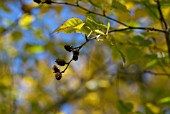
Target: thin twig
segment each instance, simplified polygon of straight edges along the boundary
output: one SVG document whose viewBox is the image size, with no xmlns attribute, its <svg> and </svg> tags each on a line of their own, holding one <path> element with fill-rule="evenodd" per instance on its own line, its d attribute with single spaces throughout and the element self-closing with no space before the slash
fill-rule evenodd
<svg viewBox="0 0 170 114">
<path fill-rule="evenodd" d="M 60 72 L 63 73 L 64 73 L 72 61 L 74 59 L 71 59 L 67 64 L 67 65 L 63 71 Z"/>
<path fill-rule="evenodd" d="M 136 29 L 141 30 L 151 31 L 155 31 L 160 32 L 167 33 L 167 31 L 153 28 L 147 27 L 126 27 L 128 28 L 116 29 L 110 30 L 109 33 L 114 32 L 118 32 L 123 31 Z"/>
</svg>

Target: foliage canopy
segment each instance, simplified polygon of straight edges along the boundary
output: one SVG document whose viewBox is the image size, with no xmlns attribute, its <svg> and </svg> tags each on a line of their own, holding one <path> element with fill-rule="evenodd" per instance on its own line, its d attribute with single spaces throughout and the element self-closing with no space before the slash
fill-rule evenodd
<svg viewBox="0 0 170 114">
<path fill-rule="evenodd" d="M 0 113 L 25 114 L 77 114 L 169 114 L 170 110 L 170 79 L 170 32 L 169 28 L 170 22 L 170 2 L 167 0 L 64 0 L 60 1 L 56 0 L 53 1 L 49 0 L 15 0 L 4 0 L 0 4 L 0 70 L 1 74 L 0 87 Z"/>
</svg>

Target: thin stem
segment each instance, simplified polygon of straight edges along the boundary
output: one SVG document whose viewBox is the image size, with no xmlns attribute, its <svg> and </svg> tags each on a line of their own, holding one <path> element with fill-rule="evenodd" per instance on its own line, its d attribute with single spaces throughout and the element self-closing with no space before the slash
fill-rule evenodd
<svg viewBox="0 0 170 114">
<path fill-rule="evenodd" d="M 74 48 L 79 50 L 90 41 L 95 39 L 100 35 L 93 36 L 93 37 L 88 39 L 86 35 L 85 36 L 86 41 L 84 43 L 77 47 Z"/>
<path fill-rule="evenodd" d="M 155 31 L 164 33 L 168 33 L 167 32 L 166 30 L 162 30 L 148 27 L 126 27 L 128 28 L 116 29 L 110 30 L 109 33 L 113 32 L 117 32 L 129 30 L 134 30 L 135 29 L 142 30 L 151 31 Z"/>
<path fill-rule="evenodd" d="M 72 61 L 74 59 L 71 59 L 67 64 L 66 68 L 62 71 L 60 72 L 63 73 L 64 73 Z"/>
</svg>

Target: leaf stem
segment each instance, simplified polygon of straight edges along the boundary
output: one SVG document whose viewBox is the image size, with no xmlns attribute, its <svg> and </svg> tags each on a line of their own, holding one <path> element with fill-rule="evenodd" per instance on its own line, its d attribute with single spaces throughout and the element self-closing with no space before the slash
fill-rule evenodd
<svg viewBox="0 0 170 114">
<path fill-rule="evenodd" d="M 60 72 L 63 73 L 65 72 L 72 61 L 74 59 L 71 59 L 67 64 L 67 65 L 63 71 Z"/>
</svg>

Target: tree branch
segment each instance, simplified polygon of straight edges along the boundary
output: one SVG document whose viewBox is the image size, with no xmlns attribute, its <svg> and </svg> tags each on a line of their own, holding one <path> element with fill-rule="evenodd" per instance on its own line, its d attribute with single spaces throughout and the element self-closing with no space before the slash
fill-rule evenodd
<svg viewBox="0 0 170 114">
<path fill-rule="evenodd" d="M 126 24 L 115 19 L 105 15 L 106 14 L 101 14 L 96 12 L 90 11 L 90 10 L 83 7 L 78 4 L 74 4 L 66 2 L 53 2 L 51 3 L 58 4 L 67 5 L 80 8 L 81 9 L 90 13 L 100 16 L 104 17 L 108 19 L 116 22 L 124 26 L 129 27 L 131 27 Z"/>
<path fill-rule="evenodd" d="M 114 29 L 109 31 L 109 33 L 114 32 L 122 31 L 131 30 L 137 29 L 140 30 L 153 31 L 162 32 L 163 33 L 167 33 L 167 31 L 166 30 L 162 30 L 148 27 L 131 27 L 133 26 L 125 28 L 119 29 Z M 168 31 L 168 33 L 169 33 L 169 32 Z"/>
<path fill-rule="evenodd" d="M 164 30 L 168 32 L 164 33 L 165 37 L 168 50 L 169 57 L 170 59 L 170 30 L 168 30 L 168 25 L 165 20 L 161 9 L 160 1 L 159 0 L 155 0 L 157 4 L 157 8 L 160 15 L 160 20 L 162 27 L 163 31 Z"/>
<path fill-rule="evenodd" d="M 91 11 L 88 9 L 81 6 L 80 6 L 78 2 L 75 4 L 70 3 L 66 2 L 53 2 L 51 3 L 65 5 L 76 7 L 77 7 L 83 10 L 96 15 L 104 17 L 108 19 L 116 22 L 128 28 L 119 29 L 110 31 L 111 32 L 119 31 L 123 31 L 131 29 L 137 29 L 141 30 L 154 31 L 161 32 L 165 33 L 170 34 L 170 32 L 165 30 L 155 29 L 157 28 L 145 27 L 134 27 L 126 24 L 111 17 L 104 15 L 106 14 L 102 14 L 95 12 Z"/>
</svg>

